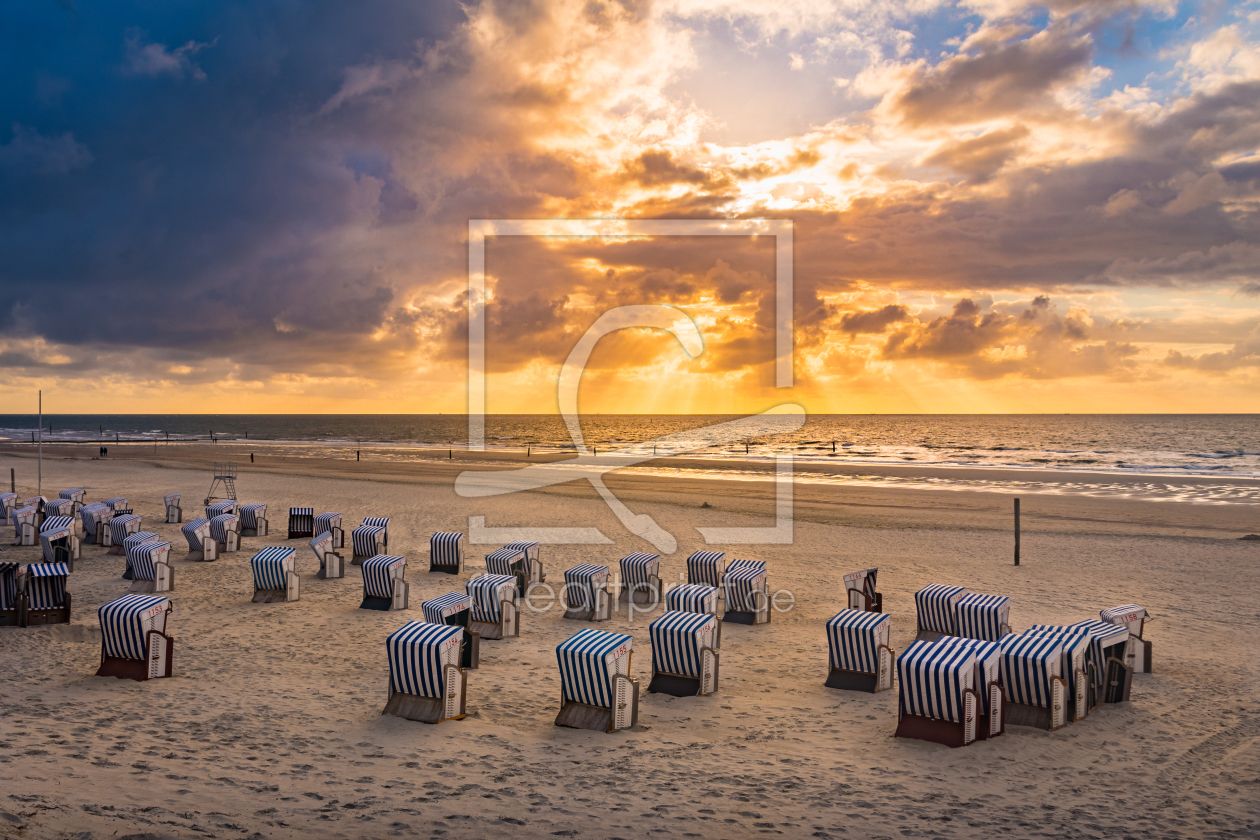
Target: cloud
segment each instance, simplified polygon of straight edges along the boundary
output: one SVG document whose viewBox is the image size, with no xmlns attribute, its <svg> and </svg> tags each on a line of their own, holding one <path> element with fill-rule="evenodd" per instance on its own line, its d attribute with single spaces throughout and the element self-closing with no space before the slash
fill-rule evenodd
<svg viewBox="0 0 1260 840">
<path fill-rule="evenodd" d="M 1026 126 L 1017 125 L 1010 128 L 991 131 L 974 138 L 949 142 L 926 159 L 925 164 L 948 168 L 962 174 L 975 183 L 983 183 L 989 180 L 1021 151 L 1024 140 L 1032 134 Z"/>
<path fill-rule="evenodd" d="M 75 141 L 73 134 L 69 132 L 54 136 L 41 135 L 36 129 L 14 123 L 11 128 L 14 138 L 8 143 L 0 146 L 0 167 L 18 173 L 43 174 L 65 174 L 75 169 L 87 166 L 94 158 L 86 146 Z"/>
<path fill-rule="evenodd" d="M 192 57 L 205 48 L 213 46 L 214 42 L 201 43 L 191 40 L 172 50 L 159 43 L 144 43 L 142 32 L 133 31 L 126 37 L 126 72 L 133 75 L 145 75 L 149 76 L 170 75 L 181 79 L 186 74 L 203 81 L 207 76 L 202 69 L 193 62 Z"/>
<path fill-rule="evenodd" d="M 1260 330 L 1256 330 L 1245 340 L 1234 344 L 1232 348 L 1226 351 L 1206 353 L 1194 356 L 1170 349 L 1163 363 L 1167 366 L 1217 374 L 1225 374 L 1244 368 L 1253 368 L 1260 367 Z"/>
<path fill-rule="evenodd" d="M 876 310 L 852 312 L 847 313 L 840 318 L 839 327 L 841 331 L 854 335 L 861 333 L 881 333 L 891 325 L 906 320 L 909 316 L 909 311 L 907 307 L 897 304 L 889 304 Z"/>
</svg>

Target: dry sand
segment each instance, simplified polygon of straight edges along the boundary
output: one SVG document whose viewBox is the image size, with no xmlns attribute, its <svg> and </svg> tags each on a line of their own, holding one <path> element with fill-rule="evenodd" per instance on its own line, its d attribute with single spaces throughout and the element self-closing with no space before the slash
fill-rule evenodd
<svg viewBox="0 0 1260 840">
<path fill-rule="evenodd" d="M 468 501 L 452 492 L 453 476 L 467 467 L 496 468 L 491 455 L 383 464 L 277 457 L 258 446 L 259 464 L 242 466 L 239 497 L 269 503 L 273 537 L 244 539 L 244 549 L 211 564 L 185 562 L 178 526 L 161 524 L 161 495 L 180 491 L 190 519 L 210 485 L 207 465 L 229 447 L 111 447 L 112 460 L 90 460 L 84 450 L 47 448 L 43 467 L 46 496 L 71 485 L 87 487 L 89 501 L 124 494 L 145 523 L 175 546 L 175 677 L 146 683 L 100 678 L 96 607 L 126 592 L 122 558 L 88 546 L 71 579 L 75 622 L 69 627 L 0 630 L 0 838 L 120 837 L 137 834 L 189 837 L 659 837 L 1260 837 L 1260 675 L 1255 654 L 1260 620 L 1260 544 L 1237 539 L 1260 528 L 1254 507 L 1025 494 L 1022 567 L 1011 565 L 1010 496 L 997 493 L 800 485 L 793 545 L 738 548 L 729 553 L 768 561 L 773 588 L 793 591 L 797 605 L 764 627 L 725 626 L 720 691 L 707 699 L 641 694 L 640 727 L 614 735 L 555 728 L 560 692 L 553 648 L 586 624 L 526 612 L 520 638 L 482 644 L 482 668 L 468 673 L 469 718 L 432 727 L 379 714 L 388 694 L 384 637 L 419 614 L 420 601 L 463 587 L 465 578 L 426 574 L 428 536 L 435 530 L 467 530 L 468 515 L 485 515 L 489 525 L 599 526 L 614 545 L 543 547 L 550 580 L 580 561 L 605 563 L 649 545 L 625 532 L 586 482 L 510 497 Z M 913 591 L 932 581 L 1012 596 L 1014 627 L 1095 617 L 1099 608 L 1137 601 L 1151 610 L 1156 673 L 1136 676 L 1131 703 L 1108 707 L 1054 734 L 1012 727 L 1004 737 L 958 749 L 895 738 L 896 691 L 870 695 L 826 690 L 827 650 L 822 624 L 841 607 L 843 573 L 877 565 L 896 648 L 904 649 L 914 633 Z M 305 541 L 294 541 L 303 578 L 300 602 L 254 605 L 247 558 L 261 545 L 282 544 L 288 507 L 342 511 L 349 527 L 366 515 L 391 515 L 391 551 L 409 557 L 412 608 L 404 613 L 360 612 L 361 580 L 356 566 L 343 580 L 319 581 Z M 678 552 L 663 559 L 663 576 L 677 581 L 687 554 L 703 545 L 695 526 L 772 524 L 770 483 L 626 476 L 608 482 L 635 512 L 649 514 L 680 539 Z M 635 635 L 634 674 L 644 689 L 650 672 L 649 616 L 622 613 L 600 627 Z M 20 493 L 34 494 L 35 465 L 28 450 L 0 452 L 0 477 L 16 467 Z M 39 549 L 7 547 L 0 560 L 32 558 Z M 472 546 L 473 572 L 490 546 Z"/>
</svg>

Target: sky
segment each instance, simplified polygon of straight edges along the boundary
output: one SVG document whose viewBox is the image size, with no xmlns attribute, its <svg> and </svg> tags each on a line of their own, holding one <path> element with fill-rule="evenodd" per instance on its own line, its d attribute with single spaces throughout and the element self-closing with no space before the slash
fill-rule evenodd
<svg viewBox="0 0 1260 840">
<path fill-rule="evenodd" d="M 461 413 L 467 409 L 469 221 L 485 219 L 770 219 L 792 223 L 793 385 L 775 387 L 775 237 L 495 236 L 486 241 L 487 410 L 497 413 L 554 413 L 561 364 L 598 317 L 618 305 L 674 305 L 699 326 L 704 351 L 691 358 L 666 331 L 622 329 L 600 340 L 580 380 L 582 412 L 751 413 L 792 402 L 812 413 L 1260 412 L 1260 2 L 937 0 L 659 0 L 520 2 L 21 2 L 0 2 L 0 403 L 6 412 L 34 412 L 37 388 L 49 413 Z"/>
</svg>

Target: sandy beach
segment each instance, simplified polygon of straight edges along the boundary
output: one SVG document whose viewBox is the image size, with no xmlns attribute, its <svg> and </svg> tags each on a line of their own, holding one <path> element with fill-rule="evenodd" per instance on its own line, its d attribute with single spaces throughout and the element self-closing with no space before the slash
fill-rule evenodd
<svg viewBox="0 0 1260 840">
<path fill-rule="evenodd" d="M 728 547 L 728 554 L 767 561 L 772 589 L 789 590 L 796 604 L 763 627 L 725 626 L 720 690 L 705 699 L 646 694 L 650 666 L 649 615 L 620 612 L 598 628 L 633 634 L 641 699 L 639 727 L 613 735 L 556 728 L 559 694 L 555 645 L 587 625 L 526 610 L 520 638 L 483 643 L 481 669 L 468 672 L 468 718 L 431 727 L 379 714 L 388 696 L 384 637 L 420 614 L 421 601 L 462 588 L 494 545 L 470 545 L 470 568 L 458 578 L 427 573 L 430 533 L 468 530 L 468 516 L 484 516 L 490 526 L 596 526 L 610 545 L 542 547 L 549 579 L 581 561 L 607 564 L 650 545 L 626 532 L 586 481 L 489 499 L 461 499 L 452 488 L 460 471 L 516 468 L 519 454 L 437 453 L 405 462 L 298 457 L 259 446 L 112 447 L 107 461 L 93 458 L 96 447 L 47 447 L 42 488 L 86 487 L 89 501 L 124 495 L 149 529 L 172 541 L 177 577 L 170 631 L 176 640 L 174 677 L 145 683 L 94 677 L 101 653 L 96 608 L 126 592 L 122 558 L 88 545 L 71 578 L 73 625 L 30 629 L 0 628 L 0 837 L 594 837 L 972 837 L 1260 838 L 1260 672 L 1253 655 L 1260 616 L 1260 543 L 1239 538 L 1260 531 L 1255 505 L 1023 492 L 1022 566 L 1012 565 L 1011 493 L 844 483 L 851 467 L 828 468 L 836 482 L 798 484 L 792 545 Z M 1013 597 L 1013 629 L 1097 617 L 1098 609 L 1133 602 L 1153 613 L 1154 673 L 1135 676 L 1131 699 L 1053 733 L 1014 727 L 1000 738 L 957 749 L 894 737 L 897 691 L 870 695 L 828 690 L 825 621 L 843 606 L 843 573 L 877 565 L 896 650 L 914 638 L 913 591 L 935 581 Z M 705 544 L 695 527 L 771 525 L 775 500 L 771 481 L 686 476 L 715 464 L 670 459 L 676 475 L 614 474 L 607 483 L 635 513 L 647 513 L 678 538 L 678 551 L 662 559 L 662 578 L 678 581 L 687 555 Z M 391 515 L 390 551 L 408 557 L 412 608 L 400 614 L 357 610 L 363 586 L 356 566 L 341 580 L 320 581 L 305 540 L 284 541 L 287 509 L 299 505 L 343 512 L 348 529 L 367 515 Z M 160 523 L 163 493 L 182 492 L 186 520 L 199 513 L 214 459 L 240 461 L 239 499 L 268 503 L 273 532 L 214 563 L 187 562 L 179 526 Z M 253 604 L 248 558 L 270 543 L 297 547 L 303 593 L 296 604 Z M 0 449 L 0 478 L 15 470 L 20 497 L 35 493 L 35 462 L 30 447 Z M 1044 482 L 1143 483 L 1146 477 L 1055 473 Z M 40 549 L 11 547 L 8 527 L 0 560 L 34 559 Z M 1160 478 L 1162 483 L 1229 483 L 1252 491 L 1260 481 Z M 1000 471 L 953 471 L 951 477 L 1003 481 Z M 897 475 L 930 477 L 931 470 L 885 467 Z M 733 464 L 742 473 L 773 468 L 765 464 Z"/>
</svg>

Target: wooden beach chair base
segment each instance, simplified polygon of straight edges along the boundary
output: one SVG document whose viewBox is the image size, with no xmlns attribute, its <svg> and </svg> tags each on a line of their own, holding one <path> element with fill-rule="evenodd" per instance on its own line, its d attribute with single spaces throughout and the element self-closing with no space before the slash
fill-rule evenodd
<svg viewBox="0 0 1260 840">
<path fill-rule="evenodd" d="M 378 596 L 365 596 L 359 608 L 381 611 L 403 610 L 408 608 L 409 600 L 409 584 L 404 580 L 394 580 L 393 598 Z"/>
<path fill-rule="evenodd" d="M 20 610 L 16 609 L 8 609 L 4 610 L 0 610 L 0 627 L 16 627 L 21 626 L 20 619 Z"/>
<path fill-rule="evenodd" d="M 735 624 L 752 625 L 758 625 L 765 624 L 770 622 L 770 610 L 766 608 L 754 612 L 730 610 L 726 611 L 722 621 Z"/>
<path fill-rule="evenodd" d="M 460 565 L 439 564 L 433 563 L 431 560 L 429 573 L 438 572 L 454 575 L 458 575 L 460 572 Z"/>
<path fill-rule="evenodd" d="M 918 739 L 940 744 L 953 748 L 969 745 L 977 739 L 977 717 L 970 713 L 968 720 L 963 722 L 951 722 L 913 715 L 904 715 L 900 718 L 895 737 Z M 972 691 L 969 696 L 974 702 L 975 696 Z M 974 712 L 975 704 L 968 706 Z"/>
<path fill-rule="evenodd" d="M 71 593 L 66 592 L 63 603 L 58 607 L 50 609 L 29 609 L 23 606 L 19 609 L 20 614 L 18 626 L 29 627 L 62 624 L 69 624 L 71 620 L 71 606 L 72 600 Z"/>
<path fill-rule="evenodd" d="M 481 639 L 492 640 L 501 640 L 508 637 L 519 637 L 519 615 L 514 611 L 510 617 L 505 613 L 503 620 L 498 624 L 473 620 L 469 625 L 469 630 L 478 635 Z"/>
<path fill-rule="evenodd" d="M 597 589 L 594 593 L 595 605 L 591 607 L 567 607 L 563 617 L 567 619 L 585 621 L 605 621 L 611 619 L 611 599 L 606 589 Z"/>
<path fill-rule="evenodd" d="M 829 688 L 870 693 L 875 693 L 891 686 L 880 686 L 880 674 L 850 671 L 839 669 L 832 669 L 824 685 Z"/>
<path fill-rule="evenodd" d="M 166 524 L 178 524 L 182 522 L 182 508 L 175 506 L 168 506 L 166 516 Z"/>
<path fill-rule="evenodd" d="M 443 698 L 431 698 L 397 692 L 392 692 L 389 700 L 381 714 L 390 714 L 404 719 L 431 724 L 463 719 L 466 715 L 466 673 L 462 670 L 448 664 L 446 671 L 447 696 Z"/>
<path fill-rule="evenodd" d="M 289 529 L 288 534 L 288 539 L 295 539 L 304 538 L 309 539 L 314 537 L 313 529 L 309 530 L 299 530 Z"/>
<path fill-rule="evenodd" d="M 258 519 L 256 528 L 242 528 L 240 536 L 245 537 L 261 537 L 268 536 L 269 531 L 268 520 L 264 519 Z"/>
<path fill-rule="evenodd" d="M 693 677 L 673 674 L 655 670 L 647 689 L 648 693 L 662 693 L 677 697 L 706 696 L 717 691 L 720 677 L 720 653 L 710 648 L 702 648 L 701 653 L 701 677 Z"/>
<path fill-rule="evenodd" d="M 605 732 L 628 728 L 637 724 L 638 708 L 638 685 L 636 681 L 625 680 L 633 685 L 633 690 L 628 693 L 628 700 L 623 707 L 617 710 L 592 706 L 571 701 L 565 701 L 555 721 L 556 726 Z"/>
<path fill-rule="evenodd" d="M 148 634 L 148 645 L 149 656 L 147 660 L 138 660 L 104 656 L 95 676 L 110 677 L 140 681 L 171 676 L 172 672 L 174 639 L 155 630 L 150 630 Z"/>
<path fill-rule="evenodd" d="M 216 554 L 233 553 L 240 549 L 240 534 L 234 531 L 229 531 L 225 533 L 226 540 L 221 542 L 216 541 Z"/>
<path fill-rule="evenodd" d="M 662 598 L 659 578 L 653 574 L 647 582 L 633 585 L 621 584 L 617 599 L 619 603 L 625 601 L 639 605 L 646 605 L 654 608 L 661 603 Z"/>
<path fill-rule="evenodd" d="M 192 551 L 191 549 L 185 559 L 190 561 L 207 562 L 212 562 L 218 560 L 218 543 L 209 537 L 204 537 L 202 543 L 202 551 Z"/>
<path fill-rule="evenodd" d="M 298 601 L 300 597 L 300 578 L 294 571 L 286 572 L 287 589 L 255 589 L 251 603 L 281 603 Z"/>
<path fill-rule="evenodd" d="M 461 645 L 461 668 L 475 670 L 479 668 L 479 659 L 480 637 L 478 633 L 465 629 L 464 634 L 463 641 Z"/>
<path fill-rule="evenodd" d="M 155 568 L 155 580 L 134 580 L 128 592 L 142 594 L 159 594 L 174 591 L 174 568 L 166 563 L 156 563 Z"/>
<path fill-rule="evenodd" d="M 345 562 L 343 557 L 335 552 L 330 551 L 324 554 L 320 569 L 316 576 L 319 579 L 339 579 L 344 577 L 345 571 Z"/>
<path fill-rule="evenodd" d="M 1133 670 L 1123 662 L 1113 657 L 1106 660 L 1106 676 L 1103 691 L 1103 702 L 1108 703 L 1129 702 L 1133 675 Z"/>
</svg>

